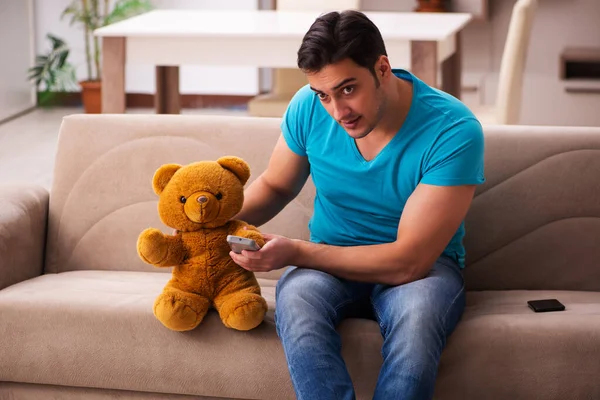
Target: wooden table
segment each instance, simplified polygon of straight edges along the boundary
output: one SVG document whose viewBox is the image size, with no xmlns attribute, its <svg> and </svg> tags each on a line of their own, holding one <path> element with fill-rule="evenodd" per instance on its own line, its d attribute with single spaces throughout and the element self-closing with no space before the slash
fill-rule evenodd
<svg viewBox="0 0 600 400">
<path fill-rule="evenodd" d="M 187 64 L 249 66 L 277 68 L 296 68 L 297 52 L 304 35 L 319 13 L 302 11 L 239 10 L 156 10 L 96 30 L 94 34 L 102 38 L 103 66 L 102 109 L 104 113 L 123 113 L 125 109 L 125 63 L 151 64 L 156 66 L 156 89 L 155 104 L 157 113 L 179 113 L 179 66 Z M 392 67 L 408 69 L 427 83 L 460 97 L 461 69 L 460 33 L 472 18 L 470 14 L 460 13 L 364 12 L 377 25 L 383 37 Z"/>
</svg>

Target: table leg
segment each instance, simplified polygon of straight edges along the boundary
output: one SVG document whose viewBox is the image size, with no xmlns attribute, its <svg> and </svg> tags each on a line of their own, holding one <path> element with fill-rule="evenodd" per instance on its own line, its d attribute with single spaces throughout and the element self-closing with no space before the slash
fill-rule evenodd
<svg viewBox="0 0 600 400">
<path fill-rule="evenodd" d="M 102 113 L 124 113 L 126 107 L 125 98 L 125 53 L 126 39 L 123 37 L 103 37 L 102 42 Z"/>
<path fill-rule="evenodd" d="M 442 71 L 442 90 L 460 99 L 461 95 L 462 79 L 462 64 L 461 41 L 460 31 L 455 34 L 455 52 L 447 59 L 443 62 L 441 67 Z"/>
<path fill-rule="evenodd" d="M 156 66 L 156 83 L 155 106 L 155 110 L 157 114 L 179 114 L 181 109 L 180 104 L 179 81 L 179 66 Z"/>
<path fill-rule="evenodd" d="M 433 41 L 411 41 L 411 72 L 425 83 L 433 87 L 437 87 L 438 64 L 437 59 L 437 42 Z"/>
</svg>

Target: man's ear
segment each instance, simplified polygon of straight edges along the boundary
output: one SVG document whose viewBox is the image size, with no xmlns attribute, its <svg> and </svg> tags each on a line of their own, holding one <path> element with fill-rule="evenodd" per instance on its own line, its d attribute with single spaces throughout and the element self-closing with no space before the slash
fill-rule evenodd
<svg viewBox="0 0 600 400">
<path fill-rule="evenodd" d="M 177 170 L 181 169 L 181 165 L 175 164 L 165 164 L 160 167 L 155 173 L 153 179 L 153 186 L 154 192 L 158 195 L 160 195 Z"/>
<path fill-rule="evenodd" d="M 218 159 L 217 162 L 224 168 L 232 172 L 240 180 L 243 186 L 247 182 L 250 176 L 250 170 L 249 166 L 245 161 L 238 157 L 232 156 L 225 156 Z"/>
<path fill-rule="evenodd" d="M 391 75 L 391 65 L 390 65 L 388 57 L 384 55 L 381 55 L 376 63 L 376 73 L 379 79 L 382 79 L 389 76 L 390 73 Z"/>
</svg>

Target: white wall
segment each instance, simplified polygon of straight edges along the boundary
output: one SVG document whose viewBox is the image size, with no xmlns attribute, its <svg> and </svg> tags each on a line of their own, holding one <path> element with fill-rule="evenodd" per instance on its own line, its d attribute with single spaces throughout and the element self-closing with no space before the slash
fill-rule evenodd
<svg viewBox="0 0 600 400">
<path fill-rule="evenodd" d="M 13 116 L 35 105 L 31 83 L 27 81 L 28 74 L 27 70 L 31 66 L 32 60 L 33 32 L 31 24 L 30 2 L 25 0 L 0 0 L 0 120 Z"/>
<path fill-rule="evenodd" d="M 251 95 L 258 93 L 259 80 L 257 68 L 247 67 L 224 67 L 182 66 L 180 70 L 180 93 Z M 79 26 L 71 27 L 68 18 L 59 19 L 62 12 L 72 0 L 35 0 L 36 52 L 41 52 L 48 47 L 45 35 L 50 32 L 66 40 L 73 50 L 69 60 L 77 67 L 77 77 L 81 80 L 86 79 L 87 75 L 85 61 L 83 31 Z M 258 9 L 258 0 L 152 0 L 155 9 Z M 155 93 L 155 82 L 154 67 L 147 65 L 128 65 L 126 69 L 126 91 L 137 93 Z"/>
</svg>

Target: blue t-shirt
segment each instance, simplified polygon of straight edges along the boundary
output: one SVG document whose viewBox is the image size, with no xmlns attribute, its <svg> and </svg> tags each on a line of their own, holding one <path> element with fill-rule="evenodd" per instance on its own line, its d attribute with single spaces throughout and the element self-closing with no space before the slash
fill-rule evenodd
<svg viewBox="0 0 600 400">
<path fill-rule="evenodd" d="M 426 84 L 409 72 L 395 69 L 393 74 L 413 83 L 413 97 L 409 112 L 400 130 L 374 159 L 367 161 L 362 157 L 353 139 L 327 112 L 318 98 L 308 85 L 299 90 L 290 103 L 282 121 L 282 134 L 289 148 L 298 155 L 308 157 L 312 179 L 316 189 L 314 212 L 309 224 L 311 241 L 339 246 L 346 246 L 388 243 L 396 241 L 399 222 L 406 202 L 419 183 L 444 186 L 479 184 L 484 183 L 484 139 L 481 125 L 469 109 L 457 99 Z M 463 222 L 444 251 L 444 255 L 451 257 L 464 267 L 465 252 L 463 244 L 464 226 Z"/>
</svg>

